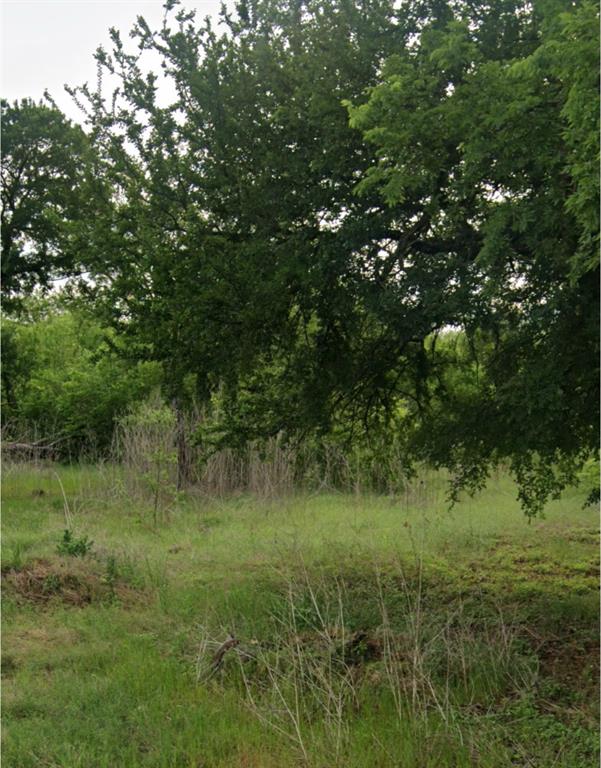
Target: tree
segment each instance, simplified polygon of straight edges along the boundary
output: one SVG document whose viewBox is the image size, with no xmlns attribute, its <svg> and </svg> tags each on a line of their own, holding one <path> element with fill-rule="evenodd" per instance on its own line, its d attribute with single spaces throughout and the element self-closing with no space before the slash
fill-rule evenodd
<svg viewBox="0 0 601 768">
<path fill-rule="evenodd" d="M 69 273 L 77 258 L 69 245 L 69 226 L 84 214 L 86 196 L 83 190 L 89 156 L 88 142 L 82 129 L 71 124 L 57 108 L 24 100 L 11 105 L 3 100 L 1 104 L 2 119 L 1 218 L 1 261 L 2 293 L 5 309 L 14 306 L 20 296 L 38 286 L 47 287 L 51 280 Z"/>
<path fill-rule="evenodd" d="M 276 431 L 329 422 L 329 387 L 318 388 L 319 378 L 342 365 L 331 352 L 352 341 L 352 327 L 363 321 L 355 315 L 356 296 L 343 285 L 347 275 L 351 284 L 357 250 L 376 241 L 384 224 L 363 215 L 375 203 L 386 218 L 385 205 L 353 195 L 357 171 L 369 163 L 361 138 L 349 128 L 342 95 L 359 95 L 375 78 L 379 58 L 395 46 L 394 10 L 388 1 L 374 5 L 369 14 L 359 6 L 313 6 L 304 13 L 285 2 L 246 5 L 237 18 L 227 17 L 228 32 L 218 37 L 208 25 L 195 28 L 191 14 L 177 13 L 175 30 L 168 25 L 152 33 L 141 19 L 133 33 L 141 49 L 151 48 L 162 54 L 164 70 L 174 83 L 178 98 L 165 108 L 158 105 L 154 75 L 144 75 L 138 55 L 129 54 L 115 31 L 112 53 L 99 52 L 99 63 L 122 80 L 115 106 L 84 89 L 74 95 L 90 106 L 90 127 L 102 164 L 104 178 L 115 194 L 88 225 L 89 260 L 95 278 L 90 290 L 116 326 L 137 344 L 140 352 L 163 363 L 169 396 L 180 400 L 185 374 L 195 374 L 201 399 L 225 384 L 234 401 L 240 382 L 273 356 L 282 357 L 285 377 L 302 367 L 309 405 L 287 414 L 281 404 L 268 429 Z"/>
<path fill-rule="evenodd" d="M 90 130 L 107 192 L 79 242 L 87 243 L 94 282 L 87 288 L 141 355 L 162 362 L 170 396 L 181 401 L 185 377 L 193 373 L 202 399 L 219 390 L 241 436 L 346 429 L 350 441 L 359 432 L 392 430 L 402 405 L 412 455 L 451 467 L 461 485 L 478 486 L 492 462 L 508 457 L 522 486 L 524 504 L 532 511 L 572 476 L 578 463 L 599 441 L 589 401 L 596 386 L 588 368 L 597 343 L 593 205 L 596 180 L 587 159 L 595 120 L 588 104 L 591 86 L 583 71 L 594 52 L 590 6 L 560 16 L 553 7 L 507 0 L 487 4 L 426 1 L 396 9 L 393 0 L 334 2 L 246 2 L 224 17 L 225 33 L 201 24 L 170 0 L 164 25 L 154 32 L 141 18 L 132 33 L 140 52 L 130 54 L 115 31 L 112 52 L 98 51 L 99 65 L 120 78 L 120 90 L 111 101 L 81 88 L 73 94 L 89 105 Z M 147 49 L 157 51 L 177 96 L 168 106 L 159 105 L 156 75 L 144 74 L 141 57 Z M 465 331 L 470 359 L 436 342 L 451 326 Z M 457 369 L 469 373 L 467 385 L 457 387 Z M 568 337 L 573 345 L 566 355 L 556 353 Z"/>
<path fill-rule="evenodd" d="M 420 448 L 428 459 L 451 467 L 458 475 L 458 485 L 479 486 L 493 461 L 508 459 L 521 487 L 520 495 L 527 510 L 538 511 L 549 496 L 574 479 L 577 468 L 599 448 L 598 210 L 599 186 L 598 9 L 586 2 L 562 14 L 535 5 L 529 12 L 518 4 L 492 6 L 498 32 L 491 38 L 487 15 L 472 15 L 470 5 L 424 27 L 414 45 L 388 60 L 381 80 L 363 105 L 349 107 L 351 122 L 377 150 L 379 158 L 358 186 L 359 193 L 377 188 L 392 209 L 402 212 L 410 203 L 427 217 L 430 243 L 437 232 L 440 244 L 430 252 L 450 291 L 462 291 L 457 314 L 446 317 L 468 333 L 471 357 L 478 367 L 479 384 L 467 392 L 445 386 L 445 372 L 439 377 L 437 402 L 419 426 Z M 428 256 L 418 242 L 404 257 L 422 265 Z M 448 370 L 448 360 L 431 347 L 431 367 Z M 458 260 L 465 266 L 462 274 L 453 275 L 450 266 Z"/>
</svg>

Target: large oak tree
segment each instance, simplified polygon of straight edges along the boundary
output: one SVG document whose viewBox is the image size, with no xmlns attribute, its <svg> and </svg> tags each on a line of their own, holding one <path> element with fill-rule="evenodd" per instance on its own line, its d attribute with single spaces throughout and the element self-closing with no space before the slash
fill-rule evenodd
<svg viewBox="0 0 601 768">
<path fill-rule="evenodd" d="M 162 361 L 173 398 L 180 398 L 187 375 L 194 374 L 202 398 L 220 388 L 231 428 L 240 439 L 283 431 L 290 435 L 342 427 L 350 434 L 390 428 L 403 404 L 403 432 L 413 454 L 452 468 L 461 484 L 478 485 L 493 462 L 509 458 L 522 487 L 523 502 L 532 511 L 572 476 L 579 461 L 598 445 L 595 386 L 597 279 L 597 178 L 589 157 L 597 151 L 595 98 L 595 7 L 499 0 L 492 3 L 419 2 L 397 8 L 392 1 L 301 2 L 241 2 L 218 32 L 168 1 L 164 27 L 152 31 L 141 18 L 132 34 L 139 47 L 133 54 L 115 31 L 112 52 L 98 52 L 99 64 L 121 80 L 113 101 L 83 89 L 75 94 L 87 103 L 105 191 L 82 238 L 95 279 L 88 289 L 141 354 Z M 158 52 L 176 95 L 167 107 L 158 99 L 157 76 L 142 69 L 145 50 Z M 459 327 L 467 341 L 460 354 L 438 342 Z"/>
</svg>

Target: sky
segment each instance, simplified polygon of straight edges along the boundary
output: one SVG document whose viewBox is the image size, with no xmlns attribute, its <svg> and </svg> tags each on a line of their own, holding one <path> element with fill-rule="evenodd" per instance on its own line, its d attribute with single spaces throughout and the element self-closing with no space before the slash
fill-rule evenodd
<svg viewBox="0 0 601 768">
<path fill-rule="evenodd" d="M 152 28 L 158 28 L 163 18 L 162 0 L 0 0 L 0 39 L 1 43 L 0 92 L 2 97 L 10 101 L 27 97 L 40 101 L 46 88 L 57 104 L 70 119 L 81 121 L 81 114 L 63 87 L 65 83 L 72 86 L 88 82 L 93 86 L 96 81 L 96 66 L 92 55 L 99 45 L 110 48 L 108 29 L 113 26 L 120 30 L 125 41 L 138 15 L 142 15 Z M 216 18 L 220 7 L 220 0 L 183 0 L 182 5 L 187 9 L 196 8 L 198 18 L 203 18 L 208 15 Z"/>
</svg>

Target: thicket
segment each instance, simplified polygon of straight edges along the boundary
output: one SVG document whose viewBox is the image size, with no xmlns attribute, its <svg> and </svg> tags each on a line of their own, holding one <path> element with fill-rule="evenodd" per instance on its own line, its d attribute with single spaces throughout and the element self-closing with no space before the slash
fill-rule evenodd
<svg viewBox="0 0 601 768">
<path fill-rule="evenodd" d="M 194 402 L 194 380 L 187 381 L 189 404 L 183 424 L 179 425 L 177 411 L 161 392 L 162 372 L 157 363 L 128 360 L 112 329 L 101 326 L 97 320 L 56 297 L 52 300 L 28 299 L 17 319 L 3 319 L 2 418 L 3 435 L 8 456 L 14 447 L 18 457 L 117 461 L 129 470 L 123 477 L 130 496 L 153 497 L 156 510 L 167 508 L 176 497 L 178 486 L 178 443 L 182 429 L 186 446 L 186 477 L 201 492 L 220 496 L 244 490 L 261 495 L 280 495 L 300 486 L 388 491 L 401 486 L 410 473 L 397 433 L 358 437 L 349 445 L 342 430 L 320 435 L 315 432 L 293 442 L 283 434 L 272 437 L 233 440 L 241 431 L 232 426 L 223 393 L 216 393 L 201 406 Z"/>
<path fill-rule="evenodd" d="M 244 491 L 263 498 L 281 497 L 297 490 L 340 490 L 348 492 L 414 493 L 415 469 L 408 448 L 411 420 L 408 410 L 399 403 L 393 425 L 358 433 L 348 442 L 346 425 L 338 424 L 327 433 L 307 432 L 297 441 L 284 433 L 273 436 L 233 439 L 243 431 L 233 426 L 222 393 L 215 393 L 207 404 L 194 403 L 194 380 L 186 382 L 190 405 L 181 424 L 175 407 L 161 394 L 162 372 L 158 364 L 127 361 L 113 333 L 88 315 L 66 307 L 64 299 L 29 299 L 19 320 L 3 319 L 4 365 L 2 372 L 2 425 L 7 457 L 115 462 L 121 467 L 107 482 L 117 491 L 150 506 L 155 524 L 166 518 L 177 503 L 182 484 L 181 469 L 178 465 L 178 446 L 183 434 L 186 453 L 185 482 L 199 494 L 221 498 Z M 437 343 L 463 365 L 452 386 L 465 394 L 475 383 L 478 371 L 470 362 L 468 341 L 462 333 L 449 331 Z M 598 488 L 599 462 L 592 457 L 575 478 L 588 489 Z"/>
<path fill-rule="evenodd" d="M 29 301 L 28 318 L 22 314 L 18 321 L 5 317 L 2 324 L 2 424 L 4 441 L 32 444 L 56 458 L 105 457 L 110 453 L 116 421 L 137 402 L 144 399 L 161 383 L 161 371 L 154 362 L 128 362 L 115 347 L 114 333 L 88 316 L 43 302 Z"/>
</svg>

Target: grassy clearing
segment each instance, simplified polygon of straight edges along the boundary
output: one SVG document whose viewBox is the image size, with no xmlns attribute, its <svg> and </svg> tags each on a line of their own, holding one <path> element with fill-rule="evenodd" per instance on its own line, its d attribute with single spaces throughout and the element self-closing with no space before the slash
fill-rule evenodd
<svg viewBox="0 0 601 768">
<path fill-rule="evenodd" d="M 484 493 L 447 511 L 442 478 L 427 472 L 400 498 L 324 494 L 274 500 L 181 498 L 160 527 L 153 526 L 150 505 L 120 495 L 117 475 L 109 468 L 13 468 L 5 471 L 2 544 L 4 595 L 3 664 L 4 758 L 10 766 L 206 766 L 403 766 L 562 766 L 572 768 L 597 765 L 598 601 L 598 511 L 582 508 L 582 495 L 574 490 L 549 506 L 544 519 L 527 523 L 515 501 L 515 489 L 507 477 L 496 478 Z M 82 558 L 57 554 L 65 523 L 65 508 L 75 536 L 94 540 L 91 552 Z M 237 640 L 223 651 L 228 635 Z"/>
</svg>

